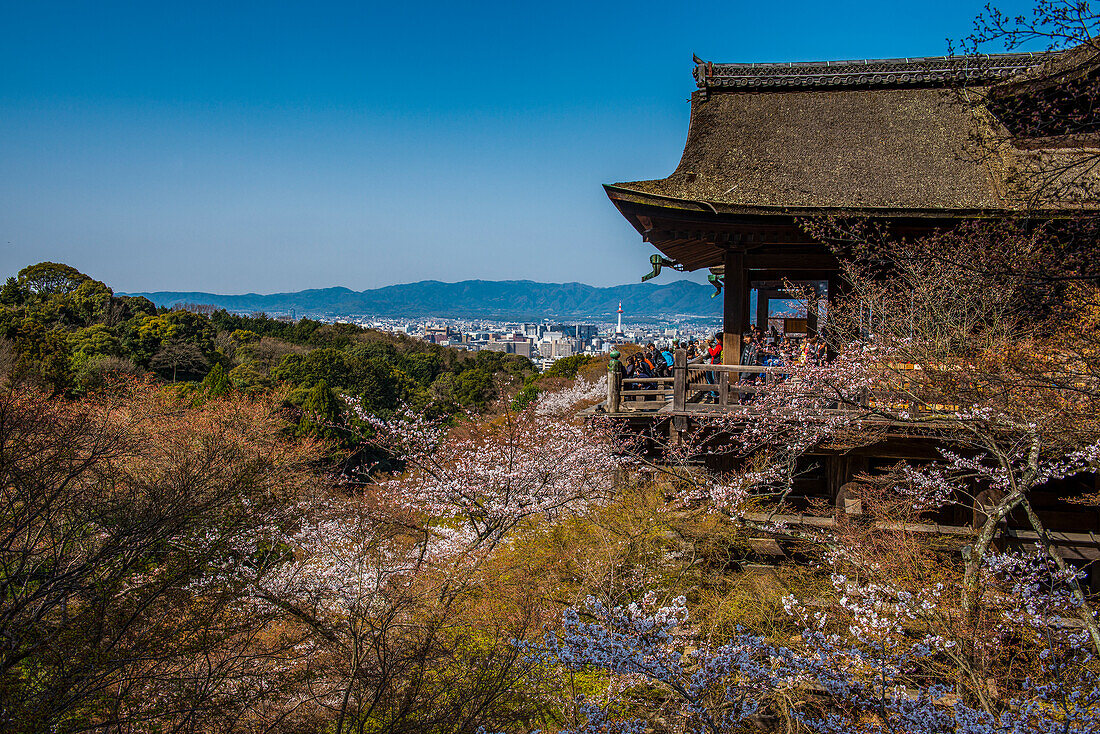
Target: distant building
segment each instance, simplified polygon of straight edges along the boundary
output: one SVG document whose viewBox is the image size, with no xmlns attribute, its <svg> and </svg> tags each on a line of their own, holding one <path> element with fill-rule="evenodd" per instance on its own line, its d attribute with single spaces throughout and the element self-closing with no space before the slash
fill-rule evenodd
<svg viewBox="0 0 1100 734">
<path fill-rule="evenodd" d="M 442 326 L 429 326 L 425 327 L 425 340 L 433 342 L 437 344 L 443 344 L 444 342 L 457 341 L 460 336 L 458 332 L 448 325 Z"/>
<path fill-rule="evenodd" d="M 481 349 L 487 351 L 493 351 L 511 354 L 515 354 L 528 358 L 532 358 L 532 341 L 525 339 L 515 339 L 505 341 L 499 340 L 495 341 L 481 342 L 476 345 Z"/>
<path fill-rule="evenodd" d="M 554 338 L 556 339 L 542 341 L 539 345 L 539 352 L 544 357 L 554 358 L 553 359 L 572 356 L 579 353 L 583 353 L 584 349 L 583 343 L 576 339 L 564 338 Z"/>
<path fill-rule="evenodd" d="M 554 324 L 551 328 L 552 331 L 561 332 L 563 336 L 579 339 L 586 342 L 589 341 L 598 334 L 598 330 L 596 326 L 591 324 Z"/>
</svg>

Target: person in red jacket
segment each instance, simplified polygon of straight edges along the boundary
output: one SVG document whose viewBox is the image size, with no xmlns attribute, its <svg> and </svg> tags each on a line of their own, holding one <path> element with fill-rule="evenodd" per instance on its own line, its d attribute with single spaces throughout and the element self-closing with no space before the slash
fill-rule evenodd
<svg viewBox="0 0 1100 734">
<path fill-rule="evenodd" d="M 718 332 L 711 341 L 711 345 L 708 349 L 711 364 L 721 364 L 722 342 L 722 334 Z"/>
<path fill-rule="evenodd" d="M 722 334 L 720 333 L 715 335 L 712 339 L 708 340 L 707 352 L 710 364 L 721 364 L 722 342 Z M 717 384 L 717 373 L 713 371 L 707 371 L 705 374 L 708 384 Z M 712 391 L 706 402 L 717 402 L 718 396 L 717 392 Z"/>
</svg>

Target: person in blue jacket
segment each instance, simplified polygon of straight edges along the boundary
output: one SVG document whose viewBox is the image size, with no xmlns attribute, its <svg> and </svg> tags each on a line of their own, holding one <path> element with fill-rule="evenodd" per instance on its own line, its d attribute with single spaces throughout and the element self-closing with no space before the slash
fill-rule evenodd
<svg viewBox="0 0 1100 734">
<path fill-rule="evenodd" d="M 674 350 L 677 344 L 674 340 L 673 344 L 662 350 L 661 355 L 670 369 L 674 366 Z"/>
</svg>

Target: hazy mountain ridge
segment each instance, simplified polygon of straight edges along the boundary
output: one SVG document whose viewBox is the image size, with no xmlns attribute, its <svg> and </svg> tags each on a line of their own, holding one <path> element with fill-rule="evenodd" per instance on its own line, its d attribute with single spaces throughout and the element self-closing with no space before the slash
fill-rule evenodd
<svg viewBox="0 0 1100 734">
<path fill-rule="evenodd" d="M 713 287 L 685 280 L 659 285 L 641 283 L 601 288 L 574 282 L 558 284 L 529 281 L 498 281 L 468 280 L 452 283 L 427 281 L 389 286 L 357 292 L 344 287 L 305 290 L 291 293 L 222 295 L 202 292 L 145 292 L 124 294 L 146 297 L 159 306 L 172 306 L 178 303 L 211 304 L 231 311 L 279 314 L 293 311 L 299 316 L 342 316 L 357 315 L 398 318 L 436 317 L 517 320 L 549 318 L 613 320 L 620 301 L 627 321 L 677 317 L 720 317 L 722 300 L 712 297 Z"/>
</svg>

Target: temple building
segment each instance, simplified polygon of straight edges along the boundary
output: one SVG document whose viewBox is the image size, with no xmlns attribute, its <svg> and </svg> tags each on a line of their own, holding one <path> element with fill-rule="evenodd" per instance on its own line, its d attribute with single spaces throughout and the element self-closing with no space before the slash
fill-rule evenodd
<svg viewBox="0 0 1100 734">
<path fill-rule="evenodd" d="M 664 179 L 605 184 L 606 194 L 639 235 L 661 253 L 651 257 L 655 275 L 663 266 L 688 271 L 710 268 L 712 282 L 723 288 L 724 362 L 739 364 L 741 336 L 754 321 L 766 329 L 769 300 L 792 296 L 781 284 L 794 283 L 805 290 L 807 330 L 817 329 L 818 299 L 835 298 L 841 288 L 836 260 L 827 247 L 806 235 L 798 223 L 804 218 L 825 215 L 857 216 L 888 223 L 895 234 L 913 236 L 966 219 L 996 217 L 1026 209 L 1050 216 L 1096 198 L 1079 176 L 1052 201 L 1037 201 L 1034 182 L 1042 176 L 1048 185 L 1074 175 L 1074 163 L 1096 161 L 1094 131 L 1055 129 L 1035 123 L 1029 101 L 1057 94 L 1073 103 L 1074 91 L 1095 83 L 1100 55 L 1092 46 L 1057 54 L 1004 54 L 975 57 L 938 57 L 832 62 L 733 64 L 696 61 L 687 142 L 678 168 Z M 757 314 L 749 314 L 750 290 L 757 290 Z"/>
<path fill-rule="evenodd" d="M 838 261 L 828 246 L 805 233 L 806 220 L 823 216 L 858 217 L 885 228 L 897 237 L 912 238 L 971 220 L 993 220 L 1026 213 L 1032 222 L 1074 217 L 1095 209 L 1100 197 L 1100 118 L 1091 109 L 1100 88 L 1100 45 L 1085 45 L 1067 52 L 802 63 L 726 64 L 696 60 L 689 129 L 680 165 L 664 179 L 605 184 L 606 195 L 656 253 L 648 253 L 653 270 L 643 281 L 670 267 L 682 271 L 710 270 L 711 281 L 723 291 L 723 367 L 717 369 L 691 362 L 678 349 L 672 378 L 633 379 L 620 390 L 615 366 L 610 372 L 608 400 L 588 413 L 614 416 L 641 433 L 675 443 L 701 415 L 743 412 L 752 393 L 737 376 L 765 369 L 740 367 L 742 338 L 753 322 L 766 330 L 770 321 L 795 322 L 804 332 L 815 333 L 844 286 Z M 898 460 L 921 462 L 937 457 L 938 438 L 897 431 L 868 446 L 850 450 L 824 447 L 808 460 L 794 487 L 809 506 L 822 499 L 849 513 L 847 488 L 856 476 L 888 471 Z M 1100 512 L 1066 502 L 1068 493 L 1100 490 L 1100 476 L 1089 475 L 1036 491 L 1036 510 L 1058 535 L 1060 553 L 1081 562 L 1100 560 Z M 951 534 L 984 521 L 981 495 L 972 506 L 956 505 L 924 529 Z M 770 300 L 800 300 L 806 304 L 804 318 L 770 319 Z M 1093 591 L 1100 592 L 1099 565 L 1089 575 Z M 1008 518 L 1016 539 L 1029 537 Z M 755 292 L 757 309 L 750 314 L 750 293 Z"/>
</svg>

